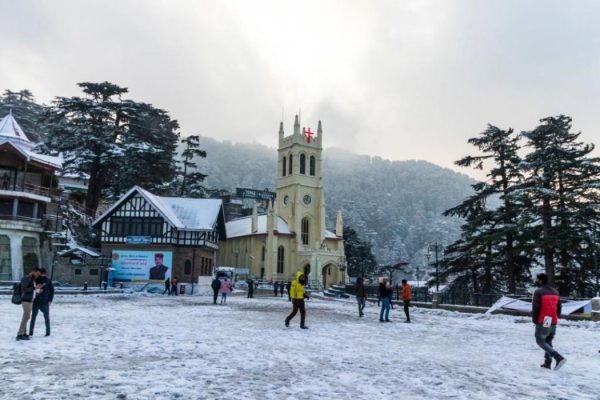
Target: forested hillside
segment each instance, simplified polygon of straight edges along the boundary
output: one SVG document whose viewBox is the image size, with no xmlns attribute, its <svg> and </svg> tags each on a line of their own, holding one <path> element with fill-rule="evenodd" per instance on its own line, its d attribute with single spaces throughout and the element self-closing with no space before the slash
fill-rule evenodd
<svg viewBox="0 0 600 400">
<path fill-rule="evenodd" d="M 427 245 L 434 242 L 449 243 L 459 237 L 461 221 L 455 218 L 442 217 L 443 211 L 458 204 L 472 192 L 470 185 L 473 181 L 469 177 L 424 161 L 391 161 L 363 155 L 359 155 L 335 148 L 329 148 L 323 151 L 323 165 L 327 211 L 327 225 L 334 228 L 337 209 L 343 210 L 344 222 L 354 228 L 362 238 L 373 243 L 378 262 L 387 264 L 402 261 L 411 261 L 415 265 L 424 265 Z M 208 154 L 207 158 L 195 160 L 199 165 L 199 170 L 208 175 L 205 183 L 208 188 L 233 190 L 238 187 L 275 190 L 277 150 L 258 144 L 222 142 L 206 137 L 201 137 L 200 145 Z"/>
</svg>

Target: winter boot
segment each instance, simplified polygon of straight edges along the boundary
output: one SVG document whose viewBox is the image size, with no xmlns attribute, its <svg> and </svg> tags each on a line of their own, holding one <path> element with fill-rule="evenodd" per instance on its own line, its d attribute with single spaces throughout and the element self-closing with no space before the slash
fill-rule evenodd
<svg viewBox="0 0 600 400">
<path fill-rule="evenodd" d="M 551 363 L 544 362 L 544 363 L 539 366 L 542 367 L 540 368 L 551 369 Z"/>
<path fill-rule="evenodd" d="M 556 363 L 554 369 L 554 370 L 558 370 L 559 369 L 565 364 L 567 360 L 559 354 L 555 356 Z"/>
<path fill-rule="evenodd" d="M 286 317 L 285 322 L 285 326 L 288 327 L 289 327 L 289 321 Z"/>
</svg>

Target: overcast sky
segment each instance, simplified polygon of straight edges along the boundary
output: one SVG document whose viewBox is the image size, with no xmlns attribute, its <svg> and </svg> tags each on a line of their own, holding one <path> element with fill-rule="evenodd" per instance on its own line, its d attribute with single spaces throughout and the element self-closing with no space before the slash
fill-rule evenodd
<svg viewBox="0 0 600 400">
<path fill-rule="evenodd" d="M 318 119 L 323 121 L 325 147 L 334 146 L 394 160 L 422 159 L 469 174 L 452 163 L 475 150 L 465 142 L 485 129 L 487 123 L 523 130 L 533 129 L 541 117 L 563 113 L 573 117 L 575 130 L 582 130 L 582 141 L 599 143 L 600 69 L 600 1 L 481 1 L 477 0 L 397 1 L 257 1 L 158 1 L 0 0 L 0 49 L 0 89 L 30 89 L 39 100 L 47 103 L 55 96 L 80 95 L 76 82 L 106 80 L 129 88 L 129 98 L 151 103 L 170 112 L 180 122 L 182 135 L 198 134 L 236 142 L 256 141 L 276 148 L 278 124 L 283 117 L 286 133 L 290 133 L 294 115 L 301 109 L 301 125 L 315 129 Z"/>
</svg>

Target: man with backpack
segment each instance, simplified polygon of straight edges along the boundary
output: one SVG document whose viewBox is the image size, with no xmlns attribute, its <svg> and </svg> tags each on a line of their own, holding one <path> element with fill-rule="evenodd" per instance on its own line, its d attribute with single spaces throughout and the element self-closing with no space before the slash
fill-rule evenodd
<svg viewBox="0 0 600 400">
<path fill-rule="evenodd" d="M 46 268 L 40 268 L 40 275 L 35 282 L 35 289 L 36 295 L 33 302 L 31 320 L 29 330 L 29 336 L 33 336 L 36 318 L 39 311 L 41 311 L 44 317 L 46 332 L 45 336 L 50 336 L 50 328 L 49 307 L 53 300 L 54 292 L 54 288 L 51 280 L 47 276 Z"/>
<path fill-rule="evenodd" d="M 286 317 L 285 322 L 285 326 L 289 328 L 289 323 L 291 319 L 295 316 L 298 311 L 300 311 L 300 329 L 309 329 L 305 324 L 305 308 L 304 299 L 309 299 L 309 295 L 306 295 L 304 285 L 306 284 L 306 280 L 305 276 L 302 272 L 298 271 L 296 275 L 296 278 L 292 281 L 290 293 L 292 299 L 293 305 L 293 309 L 291 313 Z"/>
<path fill-rule="evenodd" d="M 27 334 L 27 323 L 29 320 L 31 315 L 33 303 L 35 286 L 35 280 L 40 276 L 40 271 L 38 267 L 35 267 L 31 272 L 23 277 L 17 287 L 20 293 L 21 304 L 23 312 L 22 318 L 16 339 L 17 340 L 29 340 L 29 336 Z"/>
</svg>

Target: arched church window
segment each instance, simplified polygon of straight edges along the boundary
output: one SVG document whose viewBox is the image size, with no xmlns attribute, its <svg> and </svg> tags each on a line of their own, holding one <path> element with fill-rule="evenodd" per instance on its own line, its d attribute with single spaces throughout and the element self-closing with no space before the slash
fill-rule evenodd
<svg viewBox="0 0 600 400">
<path fill-rule="evenodd" d="M 293 155 L 290 154 L 289 157 L 289 163 L 288 174 L 291 175 L 292 175 L 293 171 Z"/>
<path fill-rule="evenodd" d="M 306 174 L 306 158 L 305 154 L 301 154 L 300 157 L 300 174 Z"/>
<path fill-rule="evenodd" d="M 310 159 L 310 176 L 315 176 L 316 172 L 316 158 L 313 156 L 311 156 Z"/>
<path fill-rule="evenodd" d="M 186 260 L 184 266 L 184 274 L 186 275 L 190 275 L 192 271 L 192 264 L 190 260 Z"/>
<path fill-rule="evenodd" d="M 286 162 L 287 160 L 285 156 L 283 157 L 282 168 L 282 176 L 286 176 L 286 166 L 287 168 Z"/>
<path fill-rule="evenodd" d="M 277 272 L 278 274 L 282 274 L 284 271 L 284 248 L 283 246 L 279 246 L 278 248 L 277 257 Z"/>
<path fill-rule="evenodd" d="M 301 236 L 302 244 L 304 245 L 308 245 L 309 243 L 309 219 L 307 218 L 303 218 L 301 224 Z"/>
</svg>

